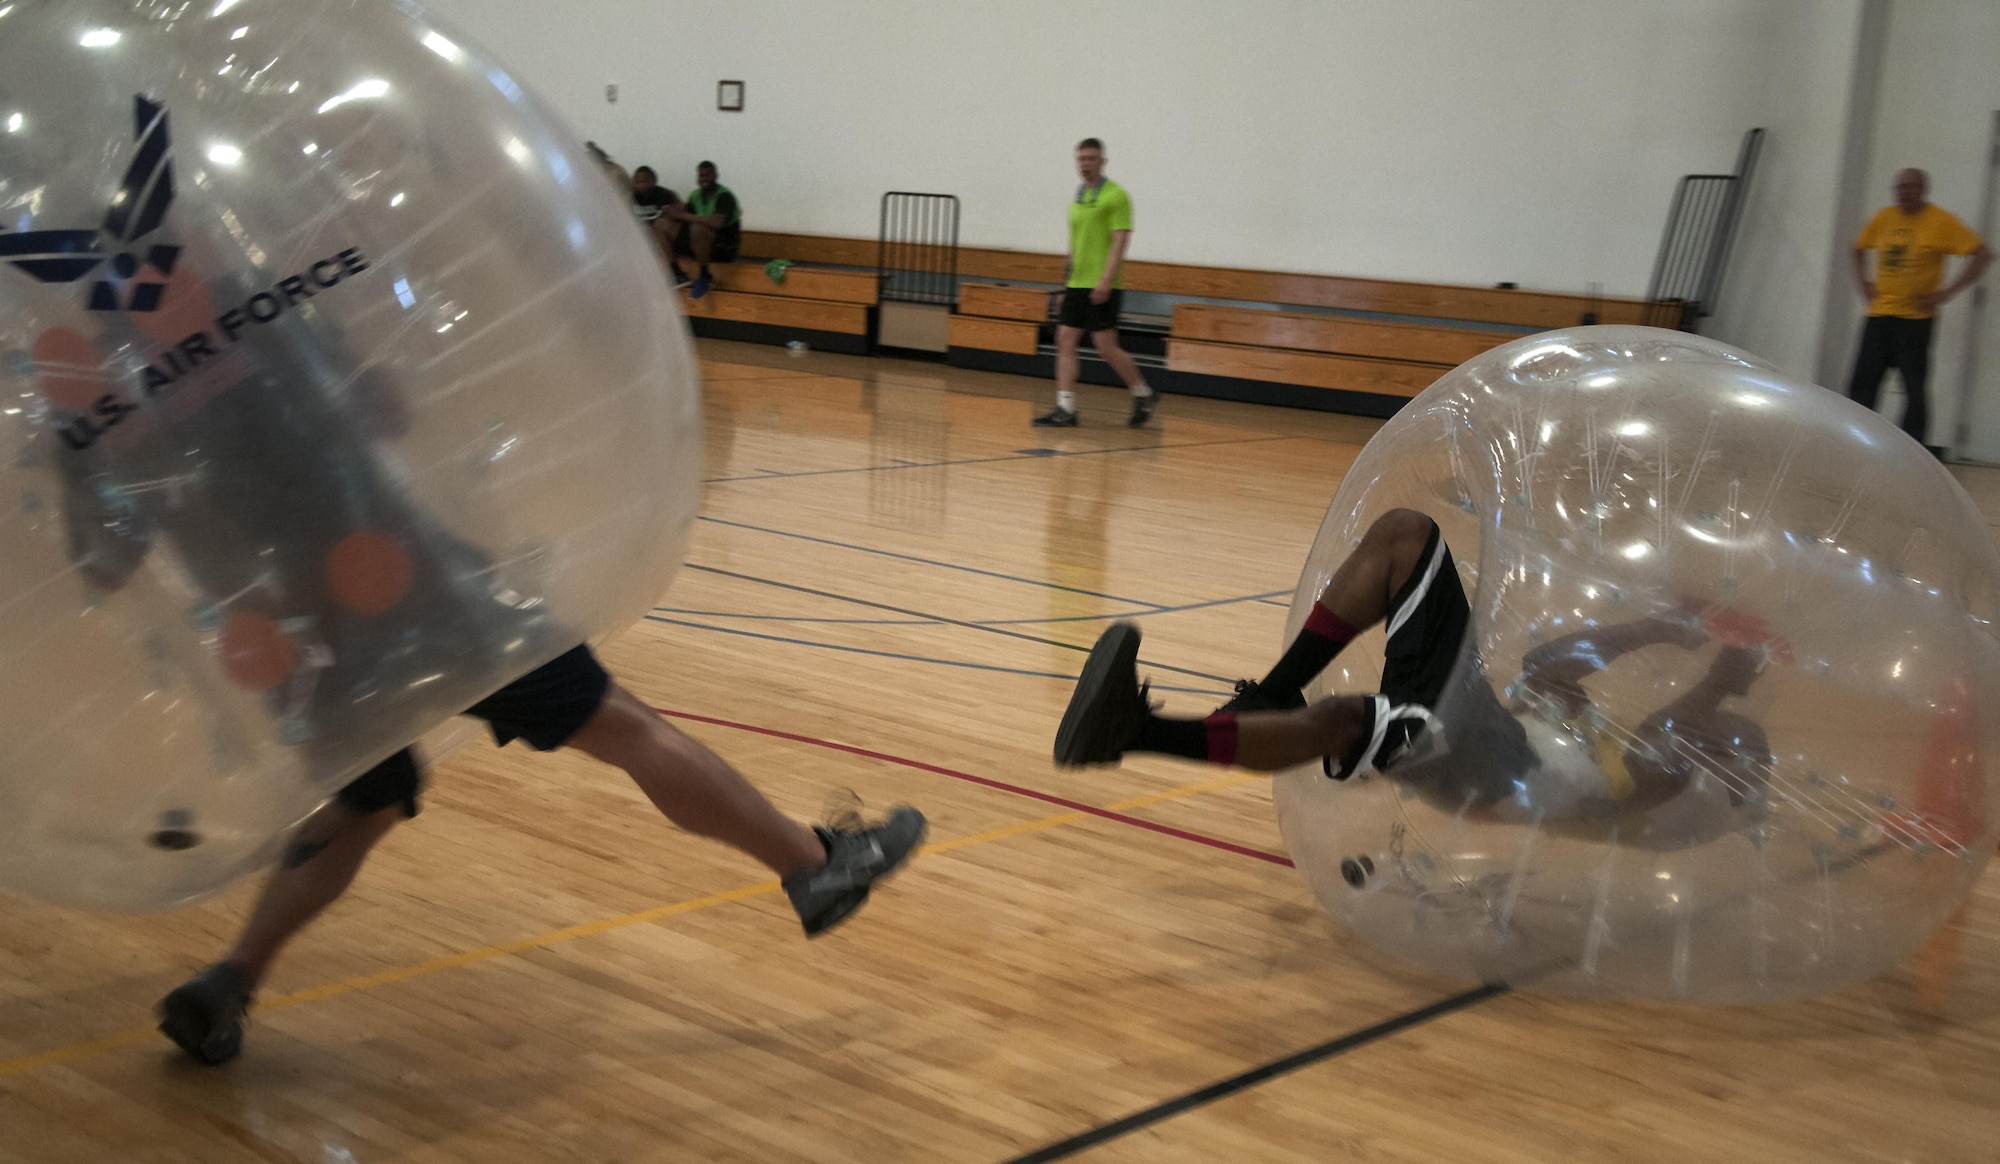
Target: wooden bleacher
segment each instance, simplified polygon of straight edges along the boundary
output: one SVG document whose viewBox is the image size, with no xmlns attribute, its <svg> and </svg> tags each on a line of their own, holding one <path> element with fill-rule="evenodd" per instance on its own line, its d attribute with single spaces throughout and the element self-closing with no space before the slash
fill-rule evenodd
<svg viewBox="0 0 2000 1164">
<path fill-rule="evenodd" d="M 1642 300 L 1133 260 L 1125 268 L 1126 291 L 1213 302 L 1176 302 L 1166 334 L 1164 367 L 1148 367 L 1148 378 L 1165 390 L 1386 416 L 1450 368 L 1484 351 L 1531 332 L 1578 324 L 1589 312 L 1606 324 L 1642 324 L 1647 306 Z M 1052 375 L 1053 356 L 1047 350 L 1053 289 L 1062 276 L 1062 255 L 997 248 L 959 248 L 960 299 L 948 330 L 951 363 L 1038 375 Z M 875 240 L 789 233 L 745 232 L 743 253 L 829 267 L 870 268 L 876 263 Z M 1108 369 L 1086 360 L 1084 379 L 1108 383 Z"/>
<path fill-rule="evenodd" d="M 699 301 L 683 294 L 683 306 L 694 334 L 771 343 L 804 342 L 815 348 L 859 354 L 872 351 L 880 284 L 874 271 L 859 272 L 794 266 L 788 270 L 782 283 L 771 280 L 761 263 L 713 263 L 714 288 Z"/>
<path fill-rule="evenodd" d="M 1354 319 L 1345 317 L 1182 303 L 1175 308 L 1168 346 L 1168 369 L 1181 372 L 1398 397 L 1414 396 L 1444 372 L 1482 352 L 1520 337 L 1517 332 Z"/>
<path fill-rule="evenodd" d="M 1040 333 L 1049 318 L 1052 293 L 1045 289 L 970 283 L 961 283 L 958 308 L 948 322 L 948 342 L 951 347 L 996 351 L 1032 356 L 1039 351 Z"/>
</svg>

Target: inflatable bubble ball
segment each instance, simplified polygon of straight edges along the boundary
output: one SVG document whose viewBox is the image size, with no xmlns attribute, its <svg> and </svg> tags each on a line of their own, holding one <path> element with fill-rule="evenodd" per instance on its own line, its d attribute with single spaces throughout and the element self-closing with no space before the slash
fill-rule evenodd
<svg viewBox="0 0 2000 1164">
<path fill-rule="evenodd" d="M 1646 328 L 1594 327 L 1527 337 L 1477 357 L 1420 394 L 1370 441 L 1332 503 L 1299 584 L 1289 632 L 1296 634 L 1319 590 L 1377 516 L 1409 508 L 1434 518 L 1460 569 L 1471 620 L 1431 717 L 1401 760 L 1338 782 L 1318 767 L 1281 774 L 1274 793 L 1284 839 L 1326 910 L 1365 941 L 1400 960 L 1451 976 L 1577 993 L 1747 1004 L 1809 996 L 1876 975 L 1908 957 L 1962 904 L 1992 850 L 2000 651 L 1993 632 L 2000 565 L 1983 519 L 1931 454 L 1871 412 L 1712 340 Z M 1348 646 L 1307 694 L 1378 691 L 1384 672 L 1382 628 Z"/>
<path fill-rule="evenodd" d="M 497 62 L 411 5 L 385 2 L 15 0 L 0 14 L 0 886 L 67 903 L 122 909 L 164 907 L 201 897 L 269 858 L 284 831 L 356 774 L 562 650 L 627 624 L 655 600 L 678 560 L 696 500 L 699 432 L 696 376 L 656 250 L 577 137 Z"/>
</svg>

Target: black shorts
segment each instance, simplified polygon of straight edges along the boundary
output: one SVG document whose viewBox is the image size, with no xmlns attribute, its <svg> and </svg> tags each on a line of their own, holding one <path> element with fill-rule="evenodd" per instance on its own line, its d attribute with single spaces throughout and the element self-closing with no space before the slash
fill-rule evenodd
<svg viewBox="0 0 2000 1164">
<path fill-rule="evenodd" d="M 1378 693 L 1391 707 L 1412 705 L 1434 713 L 1451 680 L 1470 627 L 1470 610 L 1454 562 L 1434 521 L 1416 567 L 1390 601 L 1385 626 L 1384 666 Z M 1401 750 L 1422 728 L 1418 719 L 1399 717 L 1386 730 L 1378 755 Z M 1355 756 L 1325 756 L 1322 763 L 1329 777 L 1342 778 L 1336 771 L 1349 770 L 1369 742 L 1365 738 L 1356 747 Z"/>
<path fill-rule="evenodd" d="M 465 713 L 486 720 L 497 743 L 503 746 L 519 737 L 538 751 L 553 751 L 563 746 L 582 728 L 602 703 L 611 679 L 586 645 L 580 645 L 469 707 Z M 337 795 L 340 804 L 366 815 L 400 805 L 406 817 L 417 815 L 421 776 L 413 749 L 404 748 L 343 787 Z"/>
<path fill-rule="evenodd" d="M 713 262 L 734 262 L 738 257 L 740 245 L 740 232 L 727 237 L 719 236 L 712 243 L 710 259 Z M 694 258 L 690 238 L 691 231 L 682 230 L 675 236 L 672 249 L 674 254 L 681 257 Z"/>
<path fill-rule="evenodd" d="M 1117 329 L 1122 302 L 1122 290 L 1113 289 L 1104 304 L 1093 304 L 1090 299 L 1093 288 L 1066 288 L 1060 309 L 1058 322 L 1063 326 L 1077 328 L 1090 332 Z"/>
<path fill-rule="evenodd" d="M 1414 704 L 1434 710 L 1457 662 L 1470 624 L 1470 608 L 1449 548 L 1443 541 L 1440 530 L 1434 523 L 1417 568 L 1390 602 L 1381 692 L 1396 704 Z"/>
<path fill-rule="evenodd" d="M 1450 720 L 1437 725 L 1451 740 L 1450 752 L 1434 762 L 1395 767 L 1392 775 L 1454 808 L 1489 805 L 1511 793 L 1513 778 L 1537 761 L 1518 720 L 1500 703 L 1469 641 L 1471 610 L 1455 565 L 1439 529 L 1433 524 L 1419 566 L 1391 601 L 1381 692 L 1394 705 L 1414 704 Z"/>
</svg>

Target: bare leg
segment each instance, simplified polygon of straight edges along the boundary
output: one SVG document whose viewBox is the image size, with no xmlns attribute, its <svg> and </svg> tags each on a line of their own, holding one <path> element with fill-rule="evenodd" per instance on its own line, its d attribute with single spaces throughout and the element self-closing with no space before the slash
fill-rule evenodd
<svg viewBox="0 0 2000 1164">
<path fill-rule="evenodd" d="M 1333 696 L 1296 710 L 1244 713 L 1236 717 L 1237 745 L 1234 765 L 1257 771 L 1275 771 L 1328 756 L 1346 756 L 1358 747 L 1372 727 L 1372 714 L 1367 697 Z"/>
<path fill-rule="evenodd" d="M 699 223 L 687 224 L 689 247 L 702 273 L 707 273 L 715 236 L 714 229 Z"/>
<path fill-rule="evenodd" d="M 1057 349 L 1056 368 L 1057 400 L 1060 406 L 1073 409 L 1074 392 L 1079 372 L 1079 352 L 1083 331 L 1079 328 L 1059 325 L 1056 330 Z"/>
<path fill-rule="evenodd" d="M 1357 631 L 1386 619 L 1391 601 L 1419 566 L 1434 523 L 1426 514 L 1410 509 L 1393 509 L 1383 514 L 1370 527 L 1353 553 L 1337 568 L 1317 599 L 1317 604 Z"/>
<path fill-rule="evenodd" d="M 1100 355 L 1134 394 L 1144 394 L 1139 391 L 1146 386 L 1132 357 L 1119 346 L 1116 329 L 1106 329 L 1092 333 L 1093 344 Z"/>
<path fill-rule="evenodd" d="M 726 843 L 756 858 L 781 877 L 825 864 L 826 850 L 813 830 L 788 818 L 716 754 L 683 733 L 615 682 L 596 712 L 566 745 L 626 771 L 666 817 L 687 831 Z"/>
<path fill-rule="evenodd" d="M 665 248 L 669 264 L 678 274 L 685 275 L 685 269 L 679 265 L 683 256 L 682 248 L 688 237 L 689 226 L 685 221 L 663 216 L 658 222 L 663 247 Z M 687 249 L 690 253 L 692 249 L 690 244 Z"/>
<path fill-rule="evenodd" d="M 251 992 L 255 991 L 283 946 L 347 889 L 373 846 L 402 818 L 400 806 L 362 815 L 336 801 L 323 806 L 300 826 L 285 852 L 280 865 L 265 883 L 243 933 L 223 961 L 235 969 Z"/>
<path fill-rule="evenodd" d="M 1109 628 L 1094 648 L 1057 732 L 1056 763 L 1068 767 L 1115 762 L 1127 751 L 1146 751 L 1272 771 L 1322 756 L 1353 758 L 1375 727 L 1373 697 L 1333 697 L 1305 707 L 1301 691 L 1358 631 L 1383 620 L 1393 599 L 1420 566 L 1435 524 L 1421 512 L 1398 508 L 1377 519 L 1316 600 L 1319 609 L 1262 682 L 1240 685 L 1238 697 L 1211 716 L 1195 718 L 1158 716 L 1146 705 L 1134 669 L 1140 632 L 1130 623 Z"/>
</svg>

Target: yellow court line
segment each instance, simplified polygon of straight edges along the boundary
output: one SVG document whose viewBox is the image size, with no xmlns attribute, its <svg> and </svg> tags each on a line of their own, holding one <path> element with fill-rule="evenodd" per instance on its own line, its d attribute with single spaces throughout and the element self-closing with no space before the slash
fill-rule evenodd
<svg viewBox="0 0 2000 1164">
<path fill-rule="evenodd" d="M 667 904 L 624 915 L 582 923 L 528 937 L 440 956 L 426 961 L 277 996 L 257 1004 L 256 1011 L 262 1013 L 318 1001 L 636 925 L 774 893 L 781 887 L 777 880 L 766 880 L 752 885 Z M 135 1044 L 155 1036 L 154 1028 L 140 1028 L 0 1062 L 0 1078 Z M 1089 813 L 1072 811 L 925 845 L 912 857 L 936 854 L 1099 818 Z M 1109 811 L 1124 811 L 1185 798 L 1259 779 L 1256 775 L 1240 773 L 1104 805 Z"/>
</svg>

